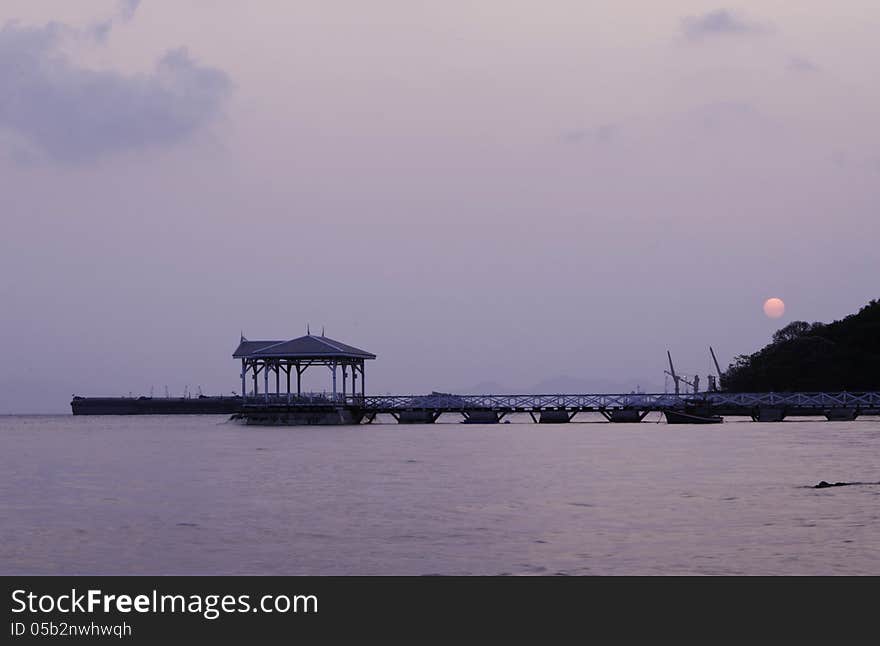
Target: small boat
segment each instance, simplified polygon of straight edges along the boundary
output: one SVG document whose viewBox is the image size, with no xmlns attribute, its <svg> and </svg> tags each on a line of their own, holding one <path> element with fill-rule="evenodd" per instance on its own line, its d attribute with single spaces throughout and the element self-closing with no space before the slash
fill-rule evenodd
<svg viewBox="0 0 880 646">
<path fill-rule="evenodd" d="M 723 417 L 715 415 L 701 415 L 675 410 L 667 409 L 663 411 L 668 424 L 710 424 L 723 422 Z"/>
</svg>

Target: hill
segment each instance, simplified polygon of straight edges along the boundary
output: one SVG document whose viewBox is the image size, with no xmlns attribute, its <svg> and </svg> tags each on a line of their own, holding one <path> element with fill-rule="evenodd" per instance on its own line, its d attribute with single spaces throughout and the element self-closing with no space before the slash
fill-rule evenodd
<svg viewBox="0 0 880 646">
<path fill-rule="evenodd" d="M 880 300 L 874 300 L 854 314 L 828 324 L 795 321 L 774 333 L 772 342 L 754 354 L 737 356 L 722 377 L 721 385 L 724 390 L 738 392 L 835 391 L 855 391 L 880 390 Z"/>
</svg>

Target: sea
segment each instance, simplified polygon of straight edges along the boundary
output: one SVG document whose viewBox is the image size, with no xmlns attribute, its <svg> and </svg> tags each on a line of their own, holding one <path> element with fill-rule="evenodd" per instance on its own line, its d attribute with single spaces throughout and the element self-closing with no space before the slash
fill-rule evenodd
<svg viewBox="0 0 880 646">
<path fill-rule="evenodd" d="M 570 424 L 538 425 L 524 415 L 496 425 L 459 424 L 455 415 L 445 415 L 434 425 L 398 425 L 390 418 L 359 426 L 258 427 L 241 425 L 225 416 L 0 416 L 0 574 L 9 575 L 642 575 L 880 575 L 880 418 L 863 418 L 851 423 L 798 418 L 770 424 L 730 417 L 718 425 L 667 425 L 653 412 L 640 424 L 611 424 L 581 413 Z M 821 481 L 853 485 L 815 489 Z"/>
</svg>

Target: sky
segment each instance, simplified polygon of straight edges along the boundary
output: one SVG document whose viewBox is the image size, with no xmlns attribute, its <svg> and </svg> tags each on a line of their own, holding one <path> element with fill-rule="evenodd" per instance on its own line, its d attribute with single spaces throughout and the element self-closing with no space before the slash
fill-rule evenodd
<svg viewBox="0 0 880 646">
<path fill-rule="evenodd" d="M 293 339 L 310 329 L 377 354 L 365 374 L 368 392 L 397 394 L 465 390 L 664 390 L 667 349 L 681 374 L 711 374 L 710 344 L 723 366 L 769 342 L 772 332 L 793 320 L 835 321 L 878 297 L 880 164 L 880 6 L 874 0 L 705 2 L 464 0 L 297 1 L 161 0 L 3 1 L 0 20 L 0 413 L 68 413 L 71 395 L 227 393 L 240 389 L 239 366 L 231 357 L 242 333 L 249 339 Z M 769 320 L 761 309 L 769 296 L 785 300 L 785 316 Z M 328 387 L 328 371 L 307 373 L 306 388 Z"/>
</svg>

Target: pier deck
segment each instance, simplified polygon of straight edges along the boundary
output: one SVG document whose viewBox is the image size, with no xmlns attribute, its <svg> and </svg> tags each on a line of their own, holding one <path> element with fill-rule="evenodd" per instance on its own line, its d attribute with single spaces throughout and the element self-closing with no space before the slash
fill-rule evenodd
<svg viewBox="0 0 880 646">
<path fill-rule="evenodd" d="M 744 393 L 706 392 L 694 394 L 559 394 L 537 395 L 469 395 L 441 394 L 422 395 L 320 396 L 299 397 L 264 395 L 246 400 L 240 412 L 241 418 L 256 423 L 312 423 L 349 423 L 372 422 L 378 414 L 389 414 L 402 423 L 432 423 L 445 413 L 459 413 L 467 422 L 494 423 L 513 413 L 529 413 L 535 422 L 552 423 L 571 421 L 578 412 L 598 412 L 611 422 L 638 422 L 649 412 L 680 411 L 698 415 L 745 416 L 757 421 L 781 421 L 787 417 L 806 416 L 823 416 L 830 420 L 854 420 L 860 416 L 880 414 L 880 392 L 774 393 Z M 307 421 L 332 419 L 346 419 L 342 422 Z M 332 411 L 344 411 L 344 415 L 327 415 Z"/>
</svg>

